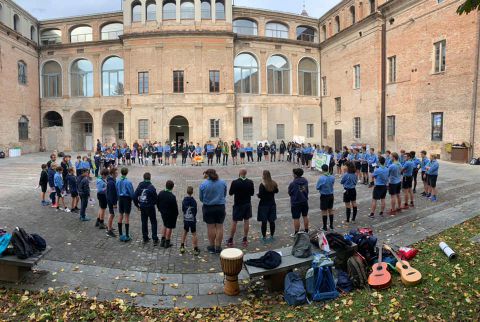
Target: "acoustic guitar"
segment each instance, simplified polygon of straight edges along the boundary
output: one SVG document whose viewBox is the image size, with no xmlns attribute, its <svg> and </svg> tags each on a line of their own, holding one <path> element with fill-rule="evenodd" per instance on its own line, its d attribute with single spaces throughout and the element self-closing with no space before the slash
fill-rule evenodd
<svg viewBox="0 0 480 322">
<path fill-rule="evenodd" d="M 382 262 L 382 254 L 383 244 L 379 250 L 379 255 L 378 262 L 372 266 L 372 272 L 368 278 L 368 283 L 372 288 L 377 289 L 385 289 L 391 286 L 392 279 L 391 275 L 387 268 L 387 263 Z"/>
<path fill-rule="evenodd" d="M 401 260 L 395 252 L 388 245 L 384 245 L 384 247 L 392 253 L 397 260 L 396 267 L 399 272 L 401 276 L 402 283 L 406 286 L 412 286 L 417 284 L 421 282 L 422 277 L 421 273 L 417 270 L 411 267 L 408 261 L 402 260 Z"/>
</svg>

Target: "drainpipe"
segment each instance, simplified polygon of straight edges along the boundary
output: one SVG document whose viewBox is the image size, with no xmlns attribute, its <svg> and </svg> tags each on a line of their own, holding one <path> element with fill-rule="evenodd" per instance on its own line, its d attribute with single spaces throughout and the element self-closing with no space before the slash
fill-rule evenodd
<svg viewBox="0 0 480 322">
<path fill-rule="evenodd" d="M 381 141 L 381 150 L 383 154 L 386 149 L 386 138 L 385 134 L 386 130 L 386 23 L 384 18 L 382 25 L 381 38 L 381 135 L 380 133 Z"/>
<path fill-rule="evenodd" d="M 42 124 L 42 120 L 41 99 L 41 85 L 42 79 L 40 67 L 40 54 L 41 52 L 39 47 L 37 50 L 38 57 L 37 58 L 37 69 L 39 72 L 38 90 L 39 110 L 39 151 L 41 152 L 43 149 Z M 38 26 L 36 30 L 39 30 Z M 37 40 L 38 42 L 38 37 Z"/>
<path fill-rule="evenodd" d="M 320 77 L 318 84 L 320 85 L 319 87 L 320 101 L 319 105 L 320 109 L 320 115 L 321 119 L 320 126 L 321 130 L 320 137 L 320 146 L 324 145 L 323 130 L 324 132 L 323 125 L 324 127 L 323 116 L 323 100 L 322 89 L 324 85 L 323 83 L 322 85 L 322 55 L 320 47 L 319 48 L 319 79 Z"/>
<path fill-rule="evenodd" d="M 476 26 L 477 36 L 477 43 L 475 56 L 474 79 L 473 83 L 472 100 L 471 122 L 470 141 L 471 146 L 470 153 L 470 159 L 474 157 L 475 151 L 475 143 L 476 121 L 477 107 L 478 85 L 479 78 L 480 56 L 480 14 L 477 13 L 477 22 Z"/>
</svg>

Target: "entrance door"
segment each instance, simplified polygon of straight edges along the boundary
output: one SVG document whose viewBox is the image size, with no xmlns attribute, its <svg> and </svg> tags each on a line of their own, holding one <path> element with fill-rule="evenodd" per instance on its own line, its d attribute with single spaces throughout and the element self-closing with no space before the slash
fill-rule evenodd
<svg viewBox="0 0 480 322">
<path fill-rule="evenodd" d="M 336 129 L 335 132 L 335 149 L 341 151 L 342 149 L 342 130 Z"/>
<path fill-rule="evenodd" d="M 183 132 L 176 132 L 176 140 L 177 146 L 178 146 L 185 142 L 185 133 Z"/>
<path fill-rule="evenodd" d="M 85 131 L 85 150 L 88 151 L 92 151 L 93 149 L 93 124 L 91 123 L 85 123 L 84 127 Z"/>
</svg>

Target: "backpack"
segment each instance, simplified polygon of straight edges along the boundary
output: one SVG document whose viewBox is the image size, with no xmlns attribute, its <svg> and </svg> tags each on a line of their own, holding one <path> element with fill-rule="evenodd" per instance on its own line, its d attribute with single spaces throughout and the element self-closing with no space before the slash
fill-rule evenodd
<svg viewBox="0 0 480 322">
<path fill-rule="evenodd" d="M 335 299 L 340 295 L 336 289 L 335 283 L 332 272 L 332 266 L 321 266 L 313 269 L 316 277 L 315 290 L 312 297 L 313 301 L 325 301 Z"/>
<path fill-rule="evenodd" d="M 338 289 L 343 292 L 347 293 L 353 290 L 353 284 L 349 276 L 345 271 L 341 270 L 337 270 L 337 289 Z"/>
<path fill-rule="evenodd" d="M 10 243 L 10 242 L 12 235 L 8 233 L 4 234 L 0 234 L 0 257 L 2 254 L 7 248 Z"/>
<path fill-rule="evenodd" d="M 43 252 L 46 248 L 47 245 L 45 239 L 39 235 L 37 234 L 31 234 L 32 239 L 32 243 L 35 249 L 39 252 Z"/>
<path fill-rule="evenodd" d="M 366 261 L 368 265 L 372 265 L 377 257 L 376 245 L 377 243 L 377 238 L 368 234 L 363 234 L 353 230 L 349 233 L 352 235 L 352 241 L 357 244 L 358 249 L 358 253 L 363 256 Z"/>
<path fill-rule="evenodd" d="M 366 288 L 368 284 L 367 282 L 368 280 L 366 268 L 365 261 L 362 257 L 357 254 L 350 257 L 347 262 L 347 268 L 348 274 L 351 280 L 354 287 L 357 288 Z"/>
<path fill-rule="evenodd" d="M 292 255 L 298 258 L 306 258 L 310 257 L 312 252 L 311 251 L 312 246 L 310 242 L 310 238 L 308 234 L 304 232 L 300 232 L 295 235 L 294 245 L 293 243 L 292 250 Z"/>
<path fill-rule="evenodd" d="M 25 232 L 24 228 L 17 228 L 13 232 L 11 241 L 13 248 L 14 254 L 20 259 L 26 259 L 30 257 L 34 254 L 34 249 L 31 243 L 31 236 Z"/>
<path fill-rule="evenodd" d="M 338 233 L 328 233 L 326 236 L 328 242 L 331 249 L 335 250 L 336 252 L 345 250 L 349 248 L 352 244 L 351 241 L 345 239 L 344 236 Z"/>
<path fill-rule="evenodd" d="M 284 295 L 285 301 L 290 305 L 296 306 L 301 305 L 307 303 L 306 291 L 301 278 L 296 272 L 291 272 L 286 275 L 284 283 L 285 284 Z"/>
</svg>

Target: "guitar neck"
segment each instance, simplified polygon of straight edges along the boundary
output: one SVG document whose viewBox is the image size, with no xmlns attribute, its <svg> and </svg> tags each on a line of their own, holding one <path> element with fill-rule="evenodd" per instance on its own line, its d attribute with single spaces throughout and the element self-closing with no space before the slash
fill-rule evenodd
<svg viewBox="0 0 480 322">
<path fill-rule="evenodd" d="M 382 261 L 383 245 L 381 245 L 379 249 L 379 254 L 378 263 L 381 263 Z"/>
<path fill-rule="evenodd" d="M 385 248 L 391 252 L 398 262 L 402 263 L 402 261 L 391 247 L 387 245 L 384 245 Z"/>
</svg>

